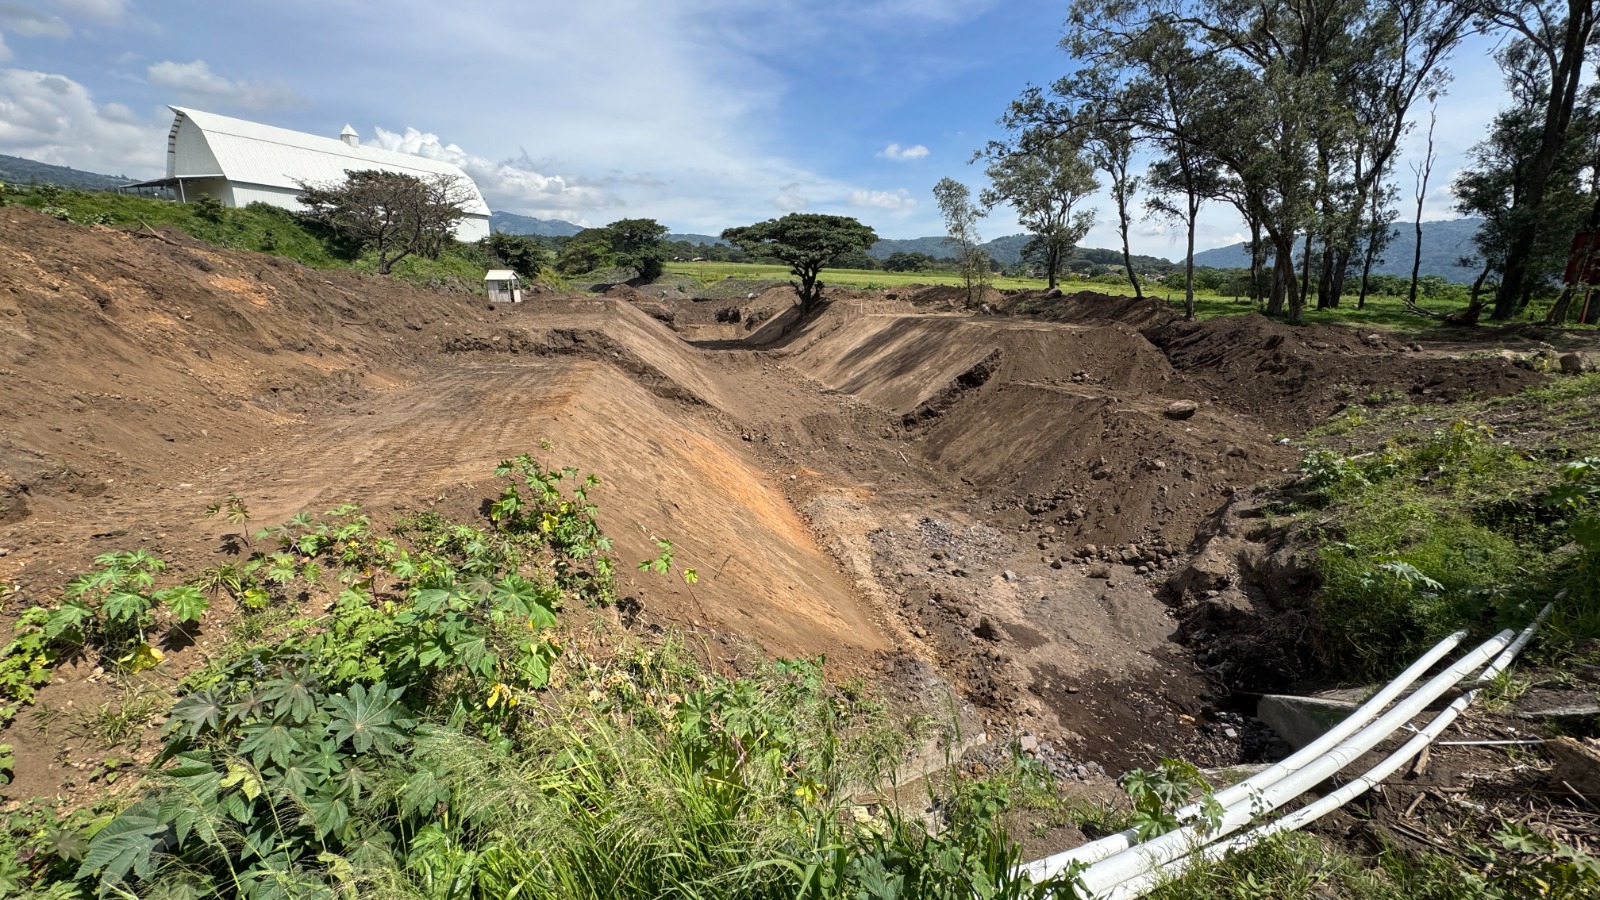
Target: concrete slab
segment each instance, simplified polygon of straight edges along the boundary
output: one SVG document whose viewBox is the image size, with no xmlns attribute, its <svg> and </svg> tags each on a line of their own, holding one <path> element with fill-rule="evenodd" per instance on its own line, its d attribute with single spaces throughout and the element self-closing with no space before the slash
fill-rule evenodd
<svg viewBox="0 0 1600 900">
<path fill-rule="evenodd" d="M 1307 745 L 1335 726 L 1360 705 L 1354 701 L 1282 695 L 1265 695 L 1259 700 L 1256 717 L 1269 726 L 1285 741 L 1297 750 Z"/>
</svg>

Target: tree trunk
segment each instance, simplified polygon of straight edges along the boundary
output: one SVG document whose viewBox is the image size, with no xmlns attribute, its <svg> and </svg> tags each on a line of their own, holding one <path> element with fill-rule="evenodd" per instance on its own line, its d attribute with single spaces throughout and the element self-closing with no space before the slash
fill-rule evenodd
<svg viewBox="0 0 1600 900">
<path fill-rule="evenodd" d="M 1058 246 L 1050 242 L 1047 246 L 1048 289 L 1056 289 L 1058 282 L 1058 270 L 1060 262 L 1060 250 Z"/>
<path fill-rule="evenodd" d="M 1427 186 L 1424 179 L 1423 189 L 1419 193 L 1417 204 L 1417 213 L 1414 225 L 1415 242 L 1414 255 L 1407 306 L 1414 309 L 1418 307 L 1417 303 L 1419 286 L 1420 266 L 1422 251 L 1422 223 L 1423 195 Z"/>
<path fill-rule="evenodd" d="M 1541 205 L 1572 119 L 1586 48 L 1594 27 L 1594 0 L 1568 0 L 1568 13 L 1561 47 L 1557 49 L 1550 94 L 1546 108 L 1539 151 L 1531 163 L 1521 207 L 1537 209 Z M 1530 256 L 1538 238 L 1540 216 L 1532 215 L 1523 218 L 1510 246 L 1492 316 L 1494 320 L 1502 321 L 1514 317 L 1528 301 Z"/>
<path fill-rule="evenodd" d="M 1311 283 L 1312 235 L 1308 230 L 1304 244 L 1303 270 L 1298 299 L 1298 307 L 1303 310 L 1306 304 Z"/>
<path fill-rule="evenodd" d="M 1122 242 L 1122 251 L 1126 273 L 1133 287 L 1136 299 L 1143 299 L 1142 288 L 1131 260 L 1131 251 L 1129 239 L 1129 223 L 1125 203 L 1119 200 L 1120 229 Z"/>
<path fill-rule="evenodd" d="M 1453 318 L 1456 323 L 1466 325 L 1476 325 L 1481 315 L 1483 303 L 1482 287 L 1493 267 L 1492 262 L 1486 261 L 1485 265 L 1475 280 L 1470 290 L 1469 306 L 1461 313 Z"/>
<path fill-rule="evenodd" d="M 1250 272 L 1252 299 L 1259 304 L 1265 293 L 1262 289 L 1262 271 L 1265 263 L 1262 243 L 1261 226 L 1258 220 L 1252 219 L 1249 224 L 1251 229 L 1250 262 Z"/>
<path fill-rule="evenodd" d="M 1194 276 L 1194 263 L 1196 220 L 1198 209 L 1198 202 L 1194 199 L 1195 195 L 1191 193 L 1188 207 L 1187 228 L 1187 242 L 1185 292 L 1185 318 L 1192 321 L 1195 317 Z"/>
<path fill-rule="evenodd" d="M 1359 288 L 1357 309 L 1362 311 L 1365 307 L 1365 301 L 1368 293 L 1370 277 L 1376 253 L 1374 243 L 1369 241 L 1365 250 Z"/>
<path fill-rule="evenodd" d="M 1342 296 L 1347 280 L 1352 252 L 1351 247 L 1343 247 L 1334 252 L 1332 260 L 1332 270 L 1329 276 L 1330 292 L 1329 306 L 1336 309 L 1340 307 Z"/>
<path fill-rule="evenodd" d="M 1268 314 L 1283 315 L 1287 303 L 1287 316 L 1290 323 L 1299 324 L 1303 321 L 1304 304 L 1298 286 L 1294 263 L 1294 242 L 1292 234 L 1273 237 L 1274 264 L 1272 294 Z"/>
<path fill-rule="evenodd" d="M 1329 309 L 1337 306 L 1336 300 L 1331 294 L 1331 285 L 1334 251 L 1330 244 L 1324 241 L 1321 254 L 1321 263 L 1318 274 L 1317 295 L 1317 309 Z"/>
</svg>

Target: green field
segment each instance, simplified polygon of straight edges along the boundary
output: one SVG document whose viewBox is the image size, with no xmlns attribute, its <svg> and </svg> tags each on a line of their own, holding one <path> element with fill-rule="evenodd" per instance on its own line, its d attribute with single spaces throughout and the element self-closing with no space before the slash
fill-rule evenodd
<svg viewBox="0 0 1600 900">
<path fill-rule="evenodd" d="M 1343 323 L 1367 327 L 1420 332 L 1437 326 L 1436 320 L 1420 317 L 1407 310 L 1401 297 L 1369 296 L 1365 309 L 1355 310 L 1355 297 L 1347 297 L 1343 308 L 1325 310 L 1307 309 L 1306 318 L 1309 323 Z M 824 269 L 821 278 L 825 284 L 865 289 L 884 289 L 923 285 L 960 285 L 960 275 L 952 272 L 896 272 L 849 269 Z M 692 278 L 707 287 L 727 279 L 789 281 L 788 269 L 780 265 L 718 262 L 667 262 L 665 267 L 668 274 Z M 1211 292 L 1196 292 L 1196 315 L 1202 319 L 1253 312 L 1258 307 L 1251 301 Z M 1065 277 L 1059 285 L 1064 292 L 1089 291 L 1131 297 L 1134 289 L 1126 281 L 1092 280 Z M 1148 286 L 1145 295 L 1168 303 L 1180 311 L 1184 303 L 1181 278 L 1174 284 Z M 1047 284 L 1043 279 L 996 277 L 992 286 L 1002 290 L 1044 290 Z M 1461 308 L 1465 301 L 1454 298 L 1422 301 L 1422 307 L 1444 314 Z M 1542 318 L 1543 309 L 1532 311 L 1531 318 Z"/>
</svg>

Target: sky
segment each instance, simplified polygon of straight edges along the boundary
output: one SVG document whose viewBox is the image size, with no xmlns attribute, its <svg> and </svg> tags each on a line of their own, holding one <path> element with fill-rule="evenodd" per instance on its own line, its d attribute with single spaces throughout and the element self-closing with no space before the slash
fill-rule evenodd
<svg viewBox="0 0 1600 900">
<path fill-rule="evenodd" d="M 1058 0 L 584 0 L 363 0 L 0 0 L 0 152 L 91 171 L 142 178 L 163 176 L 171 103 L 332 137 L 350 123 L 365 142 L 457 162 L 474 178 L 494 209 L 593 226 L 636 216 L 657 219 L 675 232 L 711 233 L 797 211 L 855 216 L 889 239 L 938 235 L 944 230 L 930 189 L 946 175 L 981 189 L 983 165 L 970 162 L 987 141 L 1006 136 L 996 121 L 1027 84 L 1048 85 L 1069 69 L 1059 45 L 1067 4 Z M 1503 92 L 1485 40 L 1463 46 L 1450 65 L 1456 80 L 1439 104 L 1438 159 L 1423 218 L 1454 218 L 1447 185 L 1493 117 Z M 1132 241 L 1134 252 L 1181 258 L 1183 233 L 1166 222 L 1141 218 Z M 1197 248 L 1224 246 L 1244 238 L 1239 219 L 1217 206 L 1203 212 Z M 1087 202 L 1099 212 L 1084 246 L 1118 246 L 1113 207 L 1103 193 Z M 1014 216 L 1001 207 L 979 226 L 985 239 L 1021 232 Z M 1415 160 L 1422 130 L 1408 141 Z"/>
</svg>

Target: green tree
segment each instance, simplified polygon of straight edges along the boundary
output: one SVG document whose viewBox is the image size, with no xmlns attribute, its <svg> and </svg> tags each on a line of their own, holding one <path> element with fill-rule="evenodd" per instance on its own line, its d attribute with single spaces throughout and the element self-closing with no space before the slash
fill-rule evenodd
<svg viewBox="0 0 1600 900">
<path fill-rule="evenodd" d="M 1024 135 L 1021 146 L 999 153 L 985 171 L 992 184 L 980 193 L 980 201 L 986 211 L 1002 204 L 1010 205 L 1016 211 L 1019 222 L 1033 234 L 1045 267 L 1049 288 L 1055 288 L 1062 265 L 1094 223 L 1094 210 L 1074 210 L 1080 202 L 1100 187 L 1094 176 L 1094 166 L 1084 153 L 1080 142 L 1069 136 L 1053 136 L 1037 133 Z"/>
<path fill-rule="evenodd" d="M 1550 231 L 1545 203 L 1552 188 L 1561 185 L 1560 165 L 1579 110 L 1580 89 L 1586 52 L 1595 34 L 1597 10 L 1593 0 L 1461 0 L 1475 14 L 1479 27 L 1497 29 L 1515 38 L 1506 51 L 1512 65 L 1501 59 L 1509 78 L 1526 78 L 1523 91 L 1530 95 L 1513 101 L 1534 115 L 1528 125 L 1531 146 L 1523 169 L 1516 174 L 1517 188 L 1509 199 L 1508 232 L 1501 282 L 1491 316 L 1498 321 L 1513 317 L 1525 307 L 1543 274 L 1538 267 L 1540 231 Z"/>
<path fill-rule="evenodd" d="M 300 201 L 311 218 L 326 224 L 377 256 L 377 274 L 388 275 L 395 263 L 412 254 L 436 256 L 467 213 L 467 205 L 475 196 L 470 184 L 455 176 L 438 175 L 425 178 L 403 173 L 376 170 L 350 171 L 344 183 L 328 184 L 298 182 L 303 192 Z"/>
<path fill-rule="evenodd" d="M 511 269 L 524 278 L 535 279 L 543 269 L 552 264 L 552 254 L 545 245 L 532 236 L 499 232 L 495 232 L 485 239 L 486 248 L 494 261 Z"/>
<path fill-rule="evenodd" d="M 865 251 L 878 241 L 875 231 L 852 217 L 819 214 L 791 213 L 780 218 L 724 230 L 720 236 L 753 256 L 775 258 L 790 266 L 803 315 L 810 315 L 822 300 L 821 270 L 852 251 Z"/>
<path fill-rule="evenodd" d="M 607 225 L 603 230 L 615 264 L 635 269 L 641 279 L 648 280 L 660 277 L 667 249 L 663 239 L 669 230 L 654 219 L 622 219 Z"/>
<path fill-rule="evenodd" d="M 957 250 L 956 259 L 966 292 L 968 305 L 974 307 L 979 304 L 984 287 L 989 283 L 990 269 L 989 256 L 978 247 L 981 241 L 976 225 L 983 214 L 981 208 L 973 202 L 970 190 L 966 185 L 947 177 L 941 179 L 934 187 L 933 192 L 946 225 L 947 235 L 946 242 L 954 245 Z"/>
<path fill-rule="evenodd" d="M 1105 172 L 1111 180 L 1110 193 L 1117 210 L 1119 235 L 1121 240 L 1123 262 L 1136 298 L 1142 299 L 1143 295 L 1141 283 L 1133 263 L 1130 244 L 1131 204 L 1142 183 L 1142 178 L 1130 172 L 1136 140 L 1130 130 L 1117 124 L 1094 123 L 1086 128 L 1085 146 L 1097 170 Z"/>
<path fill-rule="evenodd" d="M 886 271 L 901 272 L 916 272 L 925 271 L 933 266 L 935 260 L 926 254 L 918 252 L 895 251 L 882 264 L 882 268 Z"/>
<path fill-rule="evenodd" d="M 598 228 L 587 228 L 568 238 L 561 246 L 556 258 L 555 266 L 558 272 L 569 275 L 591 272 L 611 267 L 616 264 L 616 256 L 612 250 L 606 230 Z"/>
</svg>

